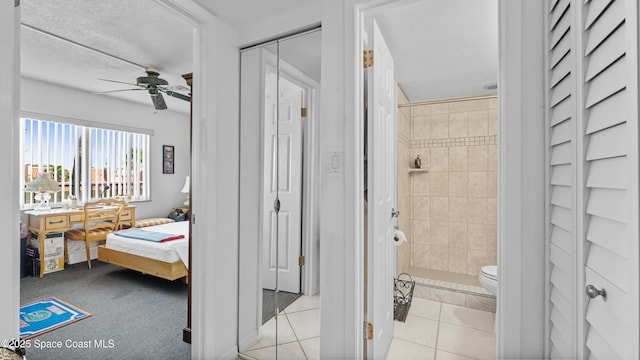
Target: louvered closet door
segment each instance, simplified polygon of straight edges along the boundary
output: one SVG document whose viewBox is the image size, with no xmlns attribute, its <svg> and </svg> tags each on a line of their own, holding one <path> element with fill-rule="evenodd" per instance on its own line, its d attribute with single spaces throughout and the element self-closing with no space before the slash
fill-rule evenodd
<svg viewBox="0 0 640 360">
<path fill-rule="evenodd" d="M 591 358 L 613 358 L 638 359 L 638 305 L 638 111 L 638 73 L 637 50 L 638 42 L 637 11 L 637 0 L 596 1 L 585 1 L 583 12 L 584 20 L 584 111 L 585 187 L 585 236 L 584 243 L 585 265 L 585 283 L 607 291 L 606 299 L 600 296 L 586 301 L 586 354 Z"/>
<path fill-rule="evenodd" d="M 577 176 L 576 155 L 576 78 L 575 33 L 580 30 L 574 25 L 575 19 L 574 9 L 569 0 L 551 1 L 551 10 L 548 15 L 548 59 L 549 75 L 548 79 L 549 129 L 549 188 L 550 192 L 549 217 L 549 291 L 550 297 L 549 330 L 550 358 L 574 358 L 576 353 L 577 333 L 575 304 L 578 298 L 576 285 L 577 279 L 576 214 L 576 180 Z"/>
<path fill-rule="evenodd" d="M 550 0 L 548 10 L 548 99 L 549 193 L 548 240 L 549 272 L 548 353 L 551 358 L 639 359 L 639 338 L 638 195 L 638 0 Z M 606 296 L 588 297 L 585 290 L 586 285 L 592 285 L 595 290 L 606 290 Z"/>
</svg>

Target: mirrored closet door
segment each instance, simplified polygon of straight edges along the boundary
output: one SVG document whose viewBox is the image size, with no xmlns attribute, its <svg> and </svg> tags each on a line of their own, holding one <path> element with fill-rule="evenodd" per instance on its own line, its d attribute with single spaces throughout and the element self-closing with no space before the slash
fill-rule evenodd
<svg viewBox="0 0 640 360">
<path fill-rule="evenodd" d="M 305 265 L 304 256 L 313 245 L 314 226 L 311 215 L 314 207 L 313 188 L 305 178 L 315 176 L 314 166 L 313 135 L 308 120 L 317 115 L 320 69 L 320 30 L 316 29 L 242 50 L 241 55 L 241 170 L 240 207 L 241 217 L 239 259 L 239 351 L 253 358 L 264 359 L 298 356 L 302 359 L 306 357 L 298 336 L 287 316 L 286 307 L 298 300 L 303 293 L 318 292 L 310 282 L 304 279 Z M 319 337 L 319 314 L 316 330 Z M 300 329 L 299 333 L 308 332 Z"/>
</svg>

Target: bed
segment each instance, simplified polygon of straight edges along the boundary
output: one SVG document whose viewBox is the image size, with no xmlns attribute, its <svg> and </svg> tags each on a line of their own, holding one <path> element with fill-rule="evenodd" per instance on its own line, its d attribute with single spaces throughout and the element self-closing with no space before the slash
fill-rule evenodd
<svg viewBox="0 0 640 360">
<path fill-rule="evenodd" d="M 115 232 L 108 235 L 105 244 L 98 247 L 98 260 L 165 279 L 170 280 L 182 279 L 186 282 L 188 273 L 189 221 L 184 221 L 147 227 L 143 229 L 157 233 L 163 233 L 177 235 L 184 235 L 185 238 L 163 242 L 157 242 L 134 239 L 122 236 Z"/>
</svg>

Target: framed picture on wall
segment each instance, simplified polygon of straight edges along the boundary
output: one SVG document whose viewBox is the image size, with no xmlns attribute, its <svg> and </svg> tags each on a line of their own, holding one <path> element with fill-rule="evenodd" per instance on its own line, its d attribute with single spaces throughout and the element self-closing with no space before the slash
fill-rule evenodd
<svg viewBox="0 0 640 360">
<path fill-rule="evenodd" d="M 174 174 L 174 146 L 168 145 L 163 145 L 163 174 Z"/>
</svg>

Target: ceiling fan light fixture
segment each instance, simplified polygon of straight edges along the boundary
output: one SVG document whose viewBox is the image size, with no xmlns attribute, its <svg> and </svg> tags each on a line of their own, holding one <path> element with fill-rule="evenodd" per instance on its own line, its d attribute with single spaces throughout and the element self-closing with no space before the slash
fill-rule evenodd
<svg viewBox="0 0 640 360">
<path fill-rule="evenodd" d="M 167 106 L 161 94 L 156 90 L 156 94 L 155 95 L 151 95 L 151 100 L 156 110 L 163 110 L 167 109 Z"/>
<path fill-rule="evenodd" d="M 147 86 L 154 85 L 152 86 L 164 85 L 168 85 L 168 83 L 166 80 L 153 76 L 145 76 L 141 77 L 138 77 L 136 82 L 138 86 Z"/>
<path fill-rule="evenodd" d="M 185 101 L 190 102 L 191 98 L 190 96 L 181 94 L 172 90 L 188 91 L 190 89 L 177 85 L 171 85 L 165 80 L 159 77 L 159 72 L 152 68 L 147 68 L 145 71 L 147 76 L 137 77 L 135 86 L 139 86 L 139 89 L 127 89 L 103 92 L 98 94 L 103 94 L 111 92 L 115 92 L 135 90 L 147 90 L 151 98 L 153 104 L 156 110 L 163 110 L 168 108 L 162 96 L 162 92 L 172 97 Z M 104 79 L 99 79 L 101 80 L 126 84 L 131 85 L 135 85 L 119 81 Z"/>
</svg>

